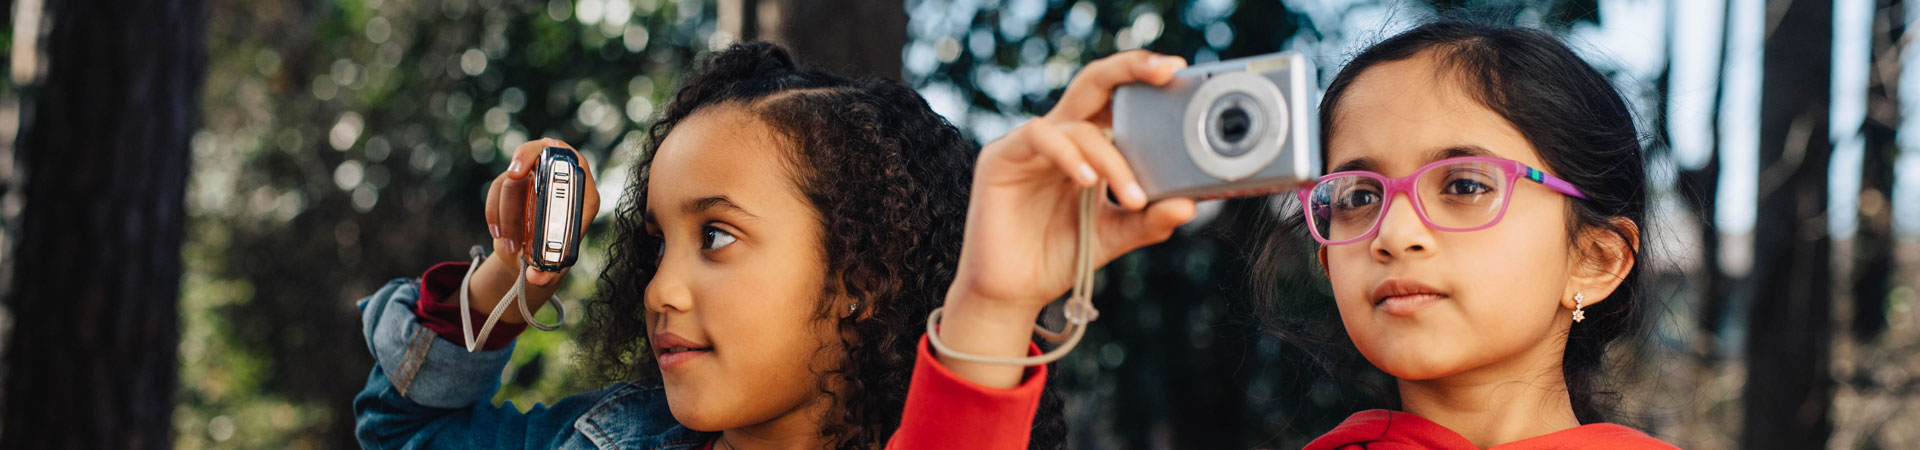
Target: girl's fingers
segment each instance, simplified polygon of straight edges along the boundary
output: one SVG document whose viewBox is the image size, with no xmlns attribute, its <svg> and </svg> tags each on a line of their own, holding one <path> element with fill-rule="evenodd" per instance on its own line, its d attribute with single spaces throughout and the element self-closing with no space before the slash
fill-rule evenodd
<svg viewBox="0 0 1920 450">
<path fill-rule="evenodd" d="M 1018 130 L 1026 138 L 1031 149 L 1052 163 L 1058 169 L 1081 187 L 1091 187 L 1097 183 L 1099 176 L 1073 140 L 1051 124 L 1045 119 L 1034 119 Z"/>
<path fill-rule="evenodd" d="M 570 268 L 563 269 L 559 272 L 547 272 L 539 270 L 533 267 L 527 267 L 523 269 L 528 283 L 534 286 L 542 288 L 553 288 L 555 282 L 563 278 L 570 269 Z M 545 299 L 547 297 L 542 296 L 537 298 Z"/>
<path fill-rule="evenodd" d="M 504 173 L 495 178 L 489 185 L 484 202 L 484 217 L 490 236 L 497 241 L 503 237 L 499 226 L 501 220 L 501 211 L 498 205 L 498 199 L 503 183 L 506 178 Z M 496 251 L 500 250 L 497 242 L 496 242 Z"/>
<path fill-rule="evenodd" d="M 531 171 L 532 167 L 536 162 L 542 149 L 551 146 L 559 146 L 569 148 L 562 142 L 556 139 L 548 138 L 544 138 L 522 143 L 515 150 L 506 173 L 509 178 L 517 180 L 525 178 Z"/>
<path fill-rule="evenodd" d="M 1103 179 L 1107 180 L 1110 188 L 1123 207 L 1132 210 L 1142 209 L 1147 206 L 1147 200 L 1143 190 L 1137 182 L 1129 164 L 1114 145 L 1110 137 L 1099 127 L 1090 123 L 1081 121 L 1067 121 L 1055 127 L 1075 143 L 1083 158 L 1090 162 L 1094 169 Z"/>
<path fill-rule="evenodd" d="M 585 158 L 581 156 L 580 161 L 582 173 L 586 174 L 584 178 L 582 194 L 584 198 L 583 210 L 581 214 L 581 230 L 585 230 L 590 226 L 597 214 L 600 203 L 595 177 Z"/>
<path fill-rule="evenodd" d="M 1107 253 L 1099 258 L 1103 263 L 1139 248 L 1164 241 L 1181 225 L 1193 219 L 1196 213 L 1194 200 L 1183 198 L 1170 198 L 1153 203 L 1142 211 L 1133 211 L 1112 207 L 1103 208 L 1096 226 Z"/>
<path fill-rule="evenodd" d="M 507 179 L 502 181 L 499 198 L 496 207 L 502 210 L 500 226 L 502 236 L 508 239 L 511 247 L 518 247 L 525 244 L 526 232 L 526 219 L 525 202 L 532 183 L 531 179 L 525 177 L 514 179 L 510 170 L 506 175 Z"/>
<path fill-rule="evenodd" d="M 1070 83 L 1058 104 L 1046 116 L 1057 119 L 1087 120 L 1098 116 L 1107 109 L 1113 90 L 1121 85 L 1138 82 L 1159 86 L 1171 80 L 1175 71 L 1186 67 L 1187 63 L 1180 57 L 1158 54 L 1141 50 L 1134 50 L 1120 53 L 1089 63 Z"/>
</svg>

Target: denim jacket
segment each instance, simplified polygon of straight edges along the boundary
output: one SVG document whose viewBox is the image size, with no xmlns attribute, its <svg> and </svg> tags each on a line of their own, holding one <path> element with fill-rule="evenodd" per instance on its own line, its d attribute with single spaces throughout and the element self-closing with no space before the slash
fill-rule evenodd
<svg viewBox="0 0 1920 450">
<path fill-rule="evenodd" d="M 470 353 L 417 322 L 413 307 L 420 294 L 416 279 L 395 279 L 358 304 L 363 316 L 363 332 L 376 362 L 364 389 L 353 399 L 357 438 L 365 449 L 410 448 L 490 449 L 499 448 L 672 450 L 700 448 L 713 434 L 689 430 L 672 419 L 661 387 L 622 383 L 597 391 L 573 395 L 548 406 L 536 405 L 523 414 L 509 402 L 499 407 L 490 403 L 514 347 Z"/>
</svg>

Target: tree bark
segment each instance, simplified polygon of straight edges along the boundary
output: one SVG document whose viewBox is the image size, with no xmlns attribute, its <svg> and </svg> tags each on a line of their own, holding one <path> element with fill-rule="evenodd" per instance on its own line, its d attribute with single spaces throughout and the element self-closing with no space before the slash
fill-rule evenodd
<svg viewBox="0 0 1920 450">
<path fill-rule="evenodd" d="M 5 345 L 0 449 L 169 448 L 177 373 L 178 319 L 176 309 L 182 273 L 181 248 L 185 223 L 184 197 L 190 157 L 189 141 L 197 126 L 199 91 L 207 58 L 202 35 L 206 15 L 200 0 L 124 2 L 97 0 L 22 1 L 13 30 L 41 30 L 36 36 L 17 32 L 13 56 L 16 88 L 8 102 L 19 134 L 4 144 L 4 223 L 6 230 L 0 297 L 14 325 Z"/>
<path fill-rule="evenodd" d="M 1830 415 L 1834 384 L 1830 374 L 1831 344 L 1831 239 L 1826 228 L 1829 156 L 1831 152 L 1828 118 L 1833 7 L 1830 1 L 1769 1 L 1770 19 L 1779 20 L 1765 41 L 1761 121 L 1759 195 L 1752 280 L 1755 284 L 1747 336 L 1748 380 L 1744 387 L 1744 428 L 1741 447 L 1752 449 L 1800 449 L 1825 447 L 1833 425 Z"/>
<path fill-rule="evenodd" d="M 1880 0 L 1876 9 L 1866 117 L 1862 131 L 1864 139 L 1859 210 L 1857 217 L 1858 228 L 1853 241 L 1854 257 L 1851 278 L 1852 317 L 1850 330 L 1857 341 L 1866 342 L 1878 337 L 1888 326 L 1886 310 L 1893 272 L 1895 239 L 1893 232 L 1891 195 L 1893 191 L 1894 164 L 1898 159 L 1896 131 L 1901 119 L 1897 92 L 1901 70 L 1902 38 L 1906 31 L 1906 11 L 1902 0 Z"/>
<path fill-rule="evenodd" d="M 903 2 L 862 0 L 722 0 L 720 7 L 721 29 L 743 40 L 766 40 L 784 45 L 806 64 L 846 76 L 875 76 L 902 79 L 902 52 L 905 45 L 907 16 Z"/>
</svg>

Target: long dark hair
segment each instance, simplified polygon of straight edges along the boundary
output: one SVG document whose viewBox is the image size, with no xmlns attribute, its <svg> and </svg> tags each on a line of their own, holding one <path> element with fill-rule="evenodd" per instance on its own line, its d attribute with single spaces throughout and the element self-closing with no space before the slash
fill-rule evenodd
<svg viewBox="0 0 1920 450">
<path fill-rule="evenodd" d="M 1569 198 L 1569 236 L 1572 241 L 1588 230 L 1605 230 L 1617 234 L 1635 254 L 1634 263 L 1619 288 L 1603 301 L 1585 308 L 1586 319 L 1570 329 L 1563 359 L 1563 373 L 1576 415 L 1582 423 L 1605 422 L 1620 398 L 1610 387 L 1605 353 L 1609 345 L 1643 331 L 1650 312 L 1641 281 L 1645 259 L 1637 257 L 1646 222 L 1646 165 L 1631 112 L 1611 82 L 1558 39 L 1540 31 L 1448 20 L 1419 26 L 1368 47 L 1343 68 L 1327 88 L 1320 107 L 1322 136 L 1332 136 L 1335 113 L 1346 91 L 1363 72 L 1383 62 L 1400 61 L 1430 51 L 1445 68 L 1452 71 L 1472 98 L 1509 121 L 1538 152 L 1551 172 L 1575 185 L 1590 198 L 1583 200 Z M 1327 370 L 1341 377 L 1357 369 L 1361 359 L 1332 307 L 1291 304 L 1294 300 L 1278 298 L 1296 288 L 1280 281 L 1300 270 L 1299 255 L 1311 253 L 1301 216 L 1286 216 L 1260 247 L 1253 266 L 1255 285 L 1272 331 L 1309 352 Z M 1637 234 L 1613 223 L 1621 217 L 1644 229 Z M 1569 242 L 1570 246 L 1585 252 L 1589 243 Z"/>
<path fill-rule="evenodd" d="M 771 126 L 793 149 L 786 163 L 805 197 L 819 214 L 829 290 L 859 302 L 859 314 L 843 315 L 828 301 L 815 306 L 818 320 L 837 320 L 846 361 L 822 377 L 820 390 L 835 402 L 822 431 L 834 448 L 873 448 L 882 447 L 900 423 L 918 344 L 928 313 L 942 303 L 958 262 L 976 147 L 911 89 L 896 81 L 876 78 L 850 79 L 799 67 L 785 49 L 773 44 L 750 41 L 706 56 L 652 125 L 615 219 L 609 266 L 600 276 L 601 296 L 587 305 L 584 361 L 601 378 L 657 383 L 658 371 L 647 348 L 644 291 L 655 274 L 653 242 L 642 225 L 653 153 L 678 124 L 706 107 L 739 106 Z M 1032 448 L 1056 448 L 1065 437 L 1060 398 L 1049 391 L 1037 419 Z M 840 381 L 838 391 L 828 389 L 828 380 Z"/>
</svg>

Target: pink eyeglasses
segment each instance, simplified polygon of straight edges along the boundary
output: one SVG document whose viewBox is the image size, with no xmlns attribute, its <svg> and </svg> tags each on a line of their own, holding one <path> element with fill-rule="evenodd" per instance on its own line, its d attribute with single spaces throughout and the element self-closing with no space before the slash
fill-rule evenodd
<svg viewBox="0 0 1920 450">
<path fill-rule="evenodd" d="M 1511 198 L 1512 188 L 1521 176 L 1568 196 L 1585 199 L 1586 195 L 1568 182 L 1513 160 L 1478 156 L 1443 159 L 1423 166 L 1407 177 L 1389 178 L 1371 171 L 1344 171 L 1323 176 L 1309 188 L 1296 192 L 1308 218 L 1308 227 L 1314 238 L 1323 245 L 1341 245 L 1371 238 L 1377 233 L 1391 199 L 1403 191 L 1408 193 L 1418 217 L 1431 229 L 1450 232 L 1474 231 L 1491 227 L 1501 219 Z"/>
</svg>

